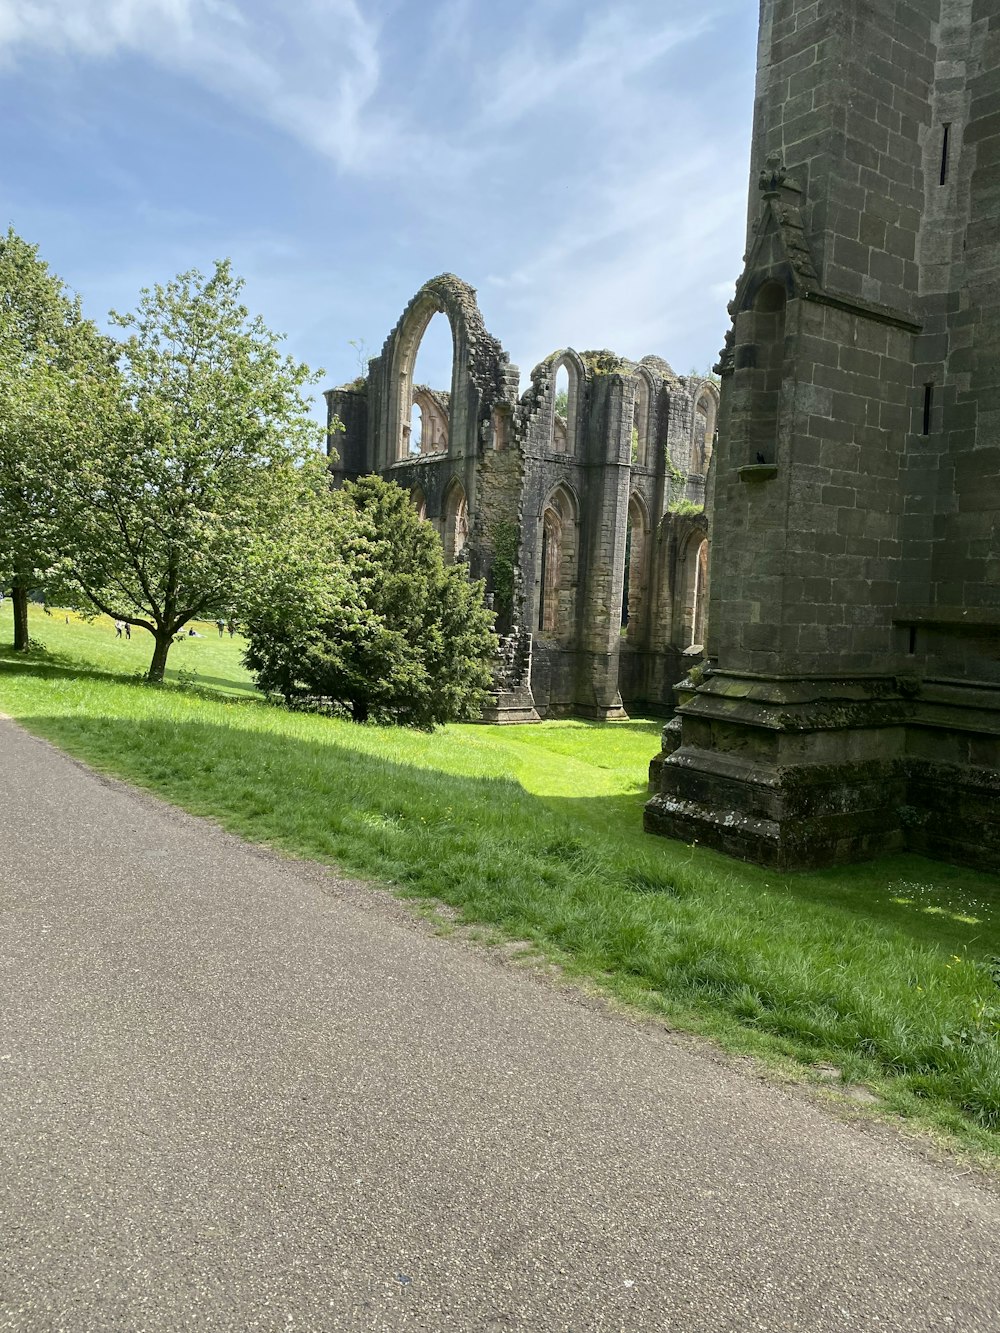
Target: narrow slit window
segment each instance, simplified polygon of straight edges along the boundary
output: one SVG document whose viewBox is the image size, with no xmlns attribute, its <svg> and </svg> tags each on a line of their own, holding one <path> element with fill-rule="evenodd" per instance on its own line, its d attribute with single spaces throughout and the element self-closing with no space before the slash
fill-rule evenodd
<svg viewBox="0 0 1000 1333">
<path fill-rule="evenodd" d="M 924 389 L 922 433 L 925 437 L 931 434 L 931 423 L 933 407 L 934 387 L 933 383 L 926 383 Z"/>
<path fill-rule="evenodd" d="M 940 185 L 946 184 L 948 177 L 950 148 L 951 126 L 950 122 L 942 125 L 942 140 L 940 170 Z"/>
</svg>

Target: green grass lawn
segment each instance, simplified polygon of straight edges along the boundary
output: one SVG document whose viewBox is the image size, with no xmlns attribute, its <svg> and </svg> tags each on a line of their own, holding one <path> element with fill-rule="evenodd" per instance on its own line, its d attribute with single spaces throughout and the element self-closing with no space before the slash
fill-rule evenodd
<svg viewBox="0 0 1000 1333">
<path fill-rule="evenodd" d="M 879 1093 L 881 1109 L 948 1132 L 969 1147 L 1000 1157 L 1000 992 L 990 965 L 1000 954 L 1000 879 L 906 855 L 822 873 L 783 874 L 737 863 L 702 849 L 646 836 L 640 827 L 647 763 L 657 747 L 659 724 L 560 722 L 522 728 L 451 726 L 430 734 L 362 726 L 270 707 L 258 698 L 240 662 L 241 642 L 218 638 L 214 625 L 172 649 L 167 686 L 152 689 L 138 679 L 151 654 L 151 639 L 142 631 L 122 643 L 107 622 L 86 623 L 32 608 L 31 634 L 47 647 L 22 658 L 0 649 L 0 709 L 95 767 L 135 782 L 250 839 L 393 884 L 400 893 L 449 903 L 467 920 L 520 940 L 616 996 L 743 1051 L 814 1071 L 827 1064 Z M 10 606 L 0 613 L 0 643 L 10 645 Z"/>
</svg>

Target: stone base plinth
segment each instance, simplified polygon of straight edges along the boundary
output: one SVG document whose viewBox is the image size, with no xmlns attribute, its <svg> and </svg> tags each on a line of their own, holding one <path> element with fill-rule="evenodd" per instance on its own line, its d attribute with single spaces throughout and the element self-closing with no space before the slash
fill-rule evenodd
<svg viewBox="0 0 1000 1333">
<path fill-rule="evenodd" d="M 531 690 L 527 686 L 515 689 L 500 691 L 494 694 L 490 702 L 484 708 L 479 721 L 486 724 L 501 725 L 517 725 L 539 723 L 541 720 L 535 708 Z"/>
<path fill-rule="evenodd" d="M 780 869 L 795 869 L 843 863 L 905 848 L 995 871 L 1000 869 L 1000 691 L 952 684 L 948 690 L 892 677 L 786 680 L 714 672 L 696 690 L 684 689 L 679 709 L 680 736 L 673 726 L 652 770 L 656 790 L 645 808 L 645 830 Z"/>
</svg>

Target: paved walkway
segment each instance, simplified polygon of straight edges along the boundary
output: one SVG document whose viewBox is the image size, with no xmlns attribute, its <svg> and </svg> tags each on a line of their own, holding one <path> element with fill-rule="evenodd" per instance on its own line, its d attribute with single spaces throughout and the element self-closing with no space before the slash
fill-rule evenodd
<svg viewBox="0 0 1000 1333">
<path fill-rule="evenodd" d="M 676 1330 L 680 1333 L 991 1330 L 1000 1328 L 1000 1199 L 971 1175 L 926 1163 L 902 1143 L 845 1124 L 654 1029 L 611 1016 L 404 920 L 399 909 L 320 873 L 255 851 L 216 829 L 88 772 L 3 720 L 0 727 L 0 1328 L 25 1333 L 143 1333 L 162 1330 Z"/>
</svg>

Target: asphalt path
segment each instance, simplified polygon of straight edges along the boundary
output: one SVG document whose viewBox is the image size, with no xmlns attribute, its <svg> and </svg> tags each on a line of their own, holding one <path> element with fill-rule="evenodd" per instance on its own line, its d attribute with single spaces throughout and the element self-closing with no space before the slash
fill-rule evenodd
<svg viewBox="0 0 1000 1333">
<path fill-rule="evenodd" d="M 889 1132 L 862 1128 L 650 1024 L 629 1021 L 469 946 L 431 934 L 384 894 L 249 847 L 212 826 L 90 772 L 5 720 L 0 727 L 0 1329 L 29 1333 L 159 1333 L 164 1330 L 676 1330 L 686 1333 L 1000 1329 L 1000 1197 L 972 1171 L 931 1161 Z"/>
</svg>

